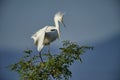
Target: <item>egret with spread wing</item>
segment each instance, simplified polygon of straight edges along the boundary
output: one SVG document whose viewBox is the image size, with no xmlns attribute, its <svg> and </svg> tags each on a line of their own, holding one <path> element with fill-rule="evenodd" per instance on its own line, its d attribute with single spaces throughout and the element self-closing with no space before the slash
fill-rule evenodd
<svg viewBox="0 0 120 80">
<path fill-rule="evenodd" d="M 58 38 L 59 40 L 60 36 L 60 28 L 59 30 L 60 26 L 59 28 L 59 22 L 63 24 L 65 26 L 63 22 L 63 19 L 64 13 L 58 12 L 59 13 L 55 14 L 54 18 L 55 26 L 46 26 L 43 28 L 39 30 L 31 37 L 34 41 L 34 43 L 37 47 L 38 52 L 41 52 L 42 48 L 46 45 L 50 45 L 50 43 L 54 41 Z"/>
</svg>

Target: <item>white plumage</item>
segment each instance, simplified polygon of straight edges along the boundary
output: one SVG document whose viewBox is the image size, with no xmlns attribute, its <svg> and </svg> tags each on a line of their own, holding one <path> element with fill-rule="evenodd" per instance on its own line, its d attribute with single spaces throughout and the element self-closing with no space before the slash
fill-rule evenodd
<svg viewBox="0 0 120 80">
<path fill-rule="evenodd" d="M 63 18 L 64 14 L 60 12 L 56 13 L 58 14 L 55 14 L 54 18 L 55 26 L 46 26 L 43 28 L 39 30 L 31 37 L 34 41 L 34 44 L 37 46 L 37 50 L 40 52 L 44 46 L 45 45 L 50 45 L 50 43 L 54 41 L 58 38 L 60 38 L 60 31 L 59 26 L 59 22 L 63 24 L 65 26 L 63 22 Z"/>
</svg>

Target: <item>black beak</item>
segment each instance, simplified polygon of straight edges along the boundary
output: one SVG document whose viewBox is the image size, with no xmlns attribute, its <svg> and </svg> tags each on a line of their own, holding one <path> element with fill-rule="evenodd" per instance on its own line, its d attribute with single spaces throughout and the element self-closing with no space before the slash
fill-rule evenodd
<svg viewBox="0 0 120 80">
<path fill-rule="evenodd" d="M 63 19 L 61 22 L 64 27 L 66 27 L 66 26 L 63 21 Z"/>
</svg>

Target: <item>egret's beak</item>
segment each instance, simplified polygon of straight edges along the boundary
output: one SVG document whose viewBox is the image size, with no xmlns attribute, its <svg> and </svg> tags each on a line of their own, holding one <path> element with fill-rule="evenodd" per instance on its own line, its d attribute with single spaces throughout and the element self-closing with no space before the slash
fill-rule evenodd
<svg viewBox="0 0 120 80">
<path fill-rule="evenodd" d="M 63 19 L 61 22 L 64 27 L 66 27 L 66 26 L 63 21 Z"/>
</svg>

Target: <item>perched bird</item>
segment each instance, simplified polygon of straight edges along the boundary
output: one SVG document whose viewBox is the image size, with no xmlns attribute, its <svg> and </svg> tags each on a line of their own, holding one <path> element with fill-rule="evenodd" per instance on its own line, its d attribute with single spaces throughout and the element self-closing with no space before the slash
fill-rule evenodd
<svg viewBox="0 0 120 80">
<path fill-rule="evenodd" d="M 33 34 L 31 38 L 34 40 L 34 43 L 37 47 L 38 52 L 40 52 L 44 46 L 49 45 L 50 45 L 51 42 L 55 41 L 55 40 L 60 38 L 60 31 L 59 22 L 63 24 L 64 27 L 66 25 L 63 23 L 63 19 L 64 13 L 59 12 L 55 14 L 54 18 L 55 26 L 46 26 L 43 28 L 39 30 L 34 34 Z"/>
</svg>

